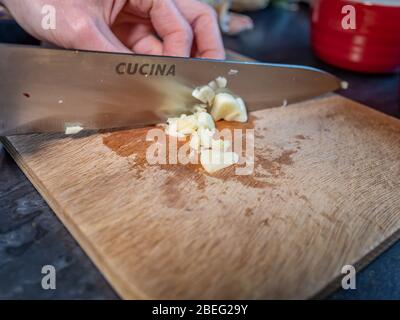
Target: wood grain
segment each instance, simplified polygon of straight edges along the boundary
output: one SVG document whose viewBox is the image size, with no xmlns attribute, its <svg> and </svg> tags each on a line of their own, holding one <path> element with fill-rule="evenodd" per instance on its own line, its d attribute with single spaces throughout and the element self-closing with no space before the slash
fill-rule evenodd
<svg viewBox="0 0 400 320">
<path fill-rule="evenodd" d="M 250 176 L 238 177 L 229 169 L 214 176 L 207 175 L 199 167 L 176 165 L 149 166 L 144 160 L 144 137 L 149 128 L 110 133 L 71 137 L 56 134 L 8 137 L 2 141 L 28 177 L 117 291 L 123 298 L 206 299 L 310 298 L 319 293 L 340 276 L 342 265 L 362 263 L 364 256 L 369 258 L 389 240 L 398 239 L 400 224 L 400 122 L 340 96 L 331 96 L 288 107 L 254 112 L 249 126 L 255 127 L 255 173 Z"/>
</svg>

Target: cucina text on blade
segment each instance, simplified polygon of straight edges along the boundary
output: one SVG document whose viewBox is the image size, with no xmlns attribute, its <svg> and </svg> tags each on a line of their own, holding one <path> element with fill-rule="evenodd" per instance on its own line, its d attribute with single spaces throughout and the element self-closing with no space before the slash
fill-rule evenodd
<svg viewBox="0 0 400 320">
<path fill-rule="evenodd" d="M 147 64 L 131 63 L 127 63 L 121 62 L 116 67 L 116 72 L 120 75 L 131 75 L 154 76 L 175 76 L 176 68 L 175 64 L 170 65 L 164 64 Z"/>
</svg>

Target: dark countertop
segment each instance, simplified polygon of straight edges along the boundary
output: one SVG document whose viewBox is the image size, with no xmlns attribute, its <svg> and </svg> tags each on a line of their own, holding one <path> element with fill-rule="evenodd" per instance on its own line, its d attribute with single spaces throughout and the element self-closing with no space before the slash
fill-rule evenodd
<svg viewBox="0 0 400 320">
<path fill-rule="evenodd" d="M 119 299 L 106 281 L 31 184 L 5 150 L 0 145 L 0 299 Z M 304 8 L 298 12 L 289 11 L 277 8 L 269 9 L 251 14 L 257 24 L 254 31 L 244 33 L 238 37 L 225 37 L 226 47 L 259 60 L 268 62 L 301 64 L 318 67 L 333 73 L 350 83 L 350 89 L 341 94 L 386 113 L 400 118 L 400 75 L 368 75 L 356 74 L 327 66 L 314 57 L 309 45 L 308 10 Z M 400 240 L 363 270 L 357 274 L 357 290 L 339 290 L 328 298 L 335 299 L 400 299 Z M 38 43 L 25 34 L 13 21 L 0 21 L 0 42 L 8 42 L 32 44 Z M 53 265 L 57 271 L 57 289 L 48 291 L 41 288 L 42 275 L 41 270 L 44 265 Z"/>
</svg>

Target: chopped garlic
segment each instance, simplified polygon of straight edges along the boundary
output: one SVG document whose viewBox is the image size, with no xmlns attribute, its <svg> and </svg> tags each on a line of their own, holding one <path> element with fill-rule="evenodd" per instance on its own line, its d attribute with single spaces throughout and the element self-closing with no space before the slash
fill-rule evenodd
<svg viewBox="0 0 400 320">
<path fill-rule="evenodd" d="M 199 134 L 201 147 L 207 149 L 212 147 L 213 135 L 214 137 L 215 131 L 212 131 L 206 128 L 202 128 L 201 126 L 198 131 Z"/>
<path fill-rule="evenodd" d="M 216 81 L 214 80 L 212 81 L 208 84 L 209 87 L 215 91 L 218 89 L 218 85 Z"/>
<path fill-rule="evenodd" d="M 196 104 L 193 109 L 195 113 L 202 112 L 207 112 L 207 105 L 203 104 Z"/>
<path fill-rule="evenodd" d="M 236 153 L 232 152 L 225 152 L 210 150 L 203 150 L 200 156 L 200 161 L 205 170 L 209 173 L 213 173 L 235 164 L 239 162 L 239 157 Z"/>
<path fill-rule="evenodd" d="M 192 150 L 199 151 L 200 149 L 201 144 L 200 139 L 198 132 L 194 132 L 191 137 L 189 145 Z"/>
<path fill-rule="evenodd" d="M 215 121 L 222 120 L 243 122 L 247 122 L 247 111 L 244 101 L 240 98 L 232 95 L 221 90 L 227 87 L 227 79 L 223 77 L 219 77 L 205 86 L 196 88 L 191 95 L 203 103 L 193 106 L 194 114 L 190 115 L 183 114 L 178 118 L 170 118 L 167 120 L 168 124 L 166 131 L 168 135 L 183 138 L 190 135 L 190 139 L 189 146 L 191 150 L 190 153 L 194 158 L 196 152 L 200 152 L 200 161 L 202 165 L 207 172 L 212 173 L 238 163 L 239 159 L 239 154 L 227 151 L 231 148 L 231 142 L 227 140 L 217 139 L 213 138 L 216 131 Z M 211 114 L 207 113 L 208 106 L 211 106 Z"/>
<path fill-rule="evenodd" d="M 219 77 L 209 83 L 208 86 L 210 87 L 215 91 L 219 90 L 217 89 L 222 89 L 227 87 L 227 79 L 223 77 Z"/>
<path fill-rule="evenodd" d="M 205 112 L 200 112 L 198 113 L 197 114 L 197 123 L 198 127 L 201 127 L 206 128 L 211 130 L 215 130 L 215 125 L 214 121 L 212 117 L 209 113 Z"/>
<path fill-rule="evenodd" d="M 243 123 L 248 121 L 247 109 L 245 104 L 243 100 L 240 97 L 236 98 L 236 99 L 239 105 L 240 109 L 240 114 L 235 120 L 231 120 L 233 121 L 242 122 Z"/>
<path fill-rule="evenodd" d="M 190 134 L 196 131 L 198 126 L 196 117 L 193 115 L 187 116 L 185 115 L 180 117 L 177 121 L 177 128 L 178 132 L 179 132 L 186 135 Z"/>
<path fill-rule="evenodd" d="M 193 97 L 204 103 L 208 103 L 210 105 L 212 104 L 215 96 L 215 93 L 213 89 L 207 85 L 205 86 L 196 88 L 192 93 Z"/>
<path fill-rule="evenodd" d="M 178 131 L 178 124 L 177 122 L 179 118 L 169 118 L 167 121 L 169 125 L 168 126 L 166 129 L 166 133 L 171 136 L 181 138 L 185 137 L 185 135 L 179 132 Z"/>
<path fill-rule="evenodd" d="M 223 77 L 219 77 L 215 80 L 219 88 L 226 88 L 227 86 L 227 79 Z"/>
<path fill-rule="evenodd" d="M 79 125 L 66 125 L 65 128 L 65 134 L 68 135 L 72 135 L 77 134 L 83 130 L 83 129 L 84 128 Z"/>
<path fill-rule="evenodd" d="M 216 95 L 213 106 L 211 110 L 211 114 L 215 121 L 221 120 L 243 122 L 247 122 L 247 114 L 245 105 L 242 99 L 235 97 L 228 93 L 220 93 Z"/>
<path fill-rule="evenodd" d="M 191 134 L 197 130 L 197 120 L 195 116 L 193 115 L 188 116 L 184 114 L 179 118 L 169 118 L 167 121 L 169 125 L 167 129 L 167 133 L 172 136 L 179 137 L 183 137 L 187 135 Z"/>
</svg>

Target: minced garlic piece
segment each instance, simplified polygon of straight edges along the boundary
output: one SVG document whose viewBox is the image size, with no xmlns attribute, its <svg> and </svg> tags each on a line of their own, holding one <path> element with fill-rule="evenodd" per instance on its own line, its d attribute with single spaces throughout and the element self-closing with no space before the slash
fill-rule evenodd
<svg viewBox="0 0 400 320">
<path fill-rule="evenodd" d="M 185 137 L 187 135 L 191 134 L 196 131 L 198 127 L 197 124 L 197 120 L 195 115 L 190 115 L 188 116 L 184 114 L 179 118 L 169 118 L 167 121 L 169 125 L 167 129 L 167 133 L 172 136 L 175 136 L 181 138 Z"/>
<path fill-rule="evenodd" d="M 196 104 L 193 109 L 195 113 L 202 112 L 207 112 L 207 105 L 205 104 Z"/>
<path fill-rule="evenodd" d="M 218 77 L 218 78 L 210 82 L 208 85 L 210 87 L 215 91 L 219 90 L 217 89 L 222 89 L 227 87 L 227 79 L 223 77 Z"/>
<path fill-rule="evenodd" d="M 215 95 L 215 93 L 213 89 L 207 85 L 205 86 L 196 88 L 192 93 L 193 97 L 204 103 L 206 103 L 210 105 L 212 105 Z"/>
<path fill-rule="evenodd" d="M 199 151 L 201 146 L 200 136 L 199 136 L 198 132 L 194 132 L 191 136 L 191 137 L 189 145 L 192 150 Z"/>
<path fill-rule="evenodd" d="M 209 173 L 214 173 L 225 168 L 226 168 L 239 162 L 239 157 L 237 153 L 231 152 L 225 152 L 217 151 L 210 149 L 212 150 L 202 150 L 200 157 L 200 161 L 205 170 Z"/>
<path fill-rule="evenodd" d="M 177 121 L 177 131 L 185 135 L 190 134 L 196 131 L 198 126 L 196 116 L 192 115 L 186 116 L 187 115 L 182 115 Z"/>
<path fill-rule="evenodd" d="M 218 77 L 215 81 L 217 84 L 219 88 L 226 88 L 227 86 L 227 79 L 223 77 Z"/>
<path fill-rule="evenodd" d="M 236 98 L 232 95 L 228 93 L 220 93 L 215 96 L 213 105 L 211 111 L 212 118 L 216 121 L 221 120 L 241 122 L 247 122 L 247 114 L 246 107 L 243 100 L 240 98 Z"/>
<path fill-rule="evenodd" d="M 214 137 L 215 132 L 206 128 L 199 128 L 198 132 L 200 140 L 200 143 L 201 147 L 207 149 L 212 147 L 213 135 Z"/>
<path fill-rule="evenodd" d="M 240 115 L 236 117 L 236 119 L 231 121 L 235 121 L 243 123 L 248 121 L 248 117 L 247 110 L 246 106 L 242 98 L 238 97 L 236 99 L 239 105 L 240 109 Z"/>
<path fill-rule="evenodd" d="M 168 135 L 180 138 L 184 138 L 186 136 L 183 134 L 178 132 L 178 128 L 177 121 L 179 118 L 170 118 L 167 120 L 168 124 L 168 125 L 165 131 Z"/>
<path fill-rule="evenodd" d="M 215 130 L 215 125 L 214 121 L 212 117 L 209 113 L 205 112 L 199 112 L 195 115 L 197 115 L 197 123 L 198 127 L 201 127 L 206 128 L 211 130 Z"/>
<path fill-rule="evenodd" d="M 77 134 L 83 130 L 83 127 L 79 125 L 66 125 L 65 128 L 65 135 L 72 135 Z"/>
</svg>

